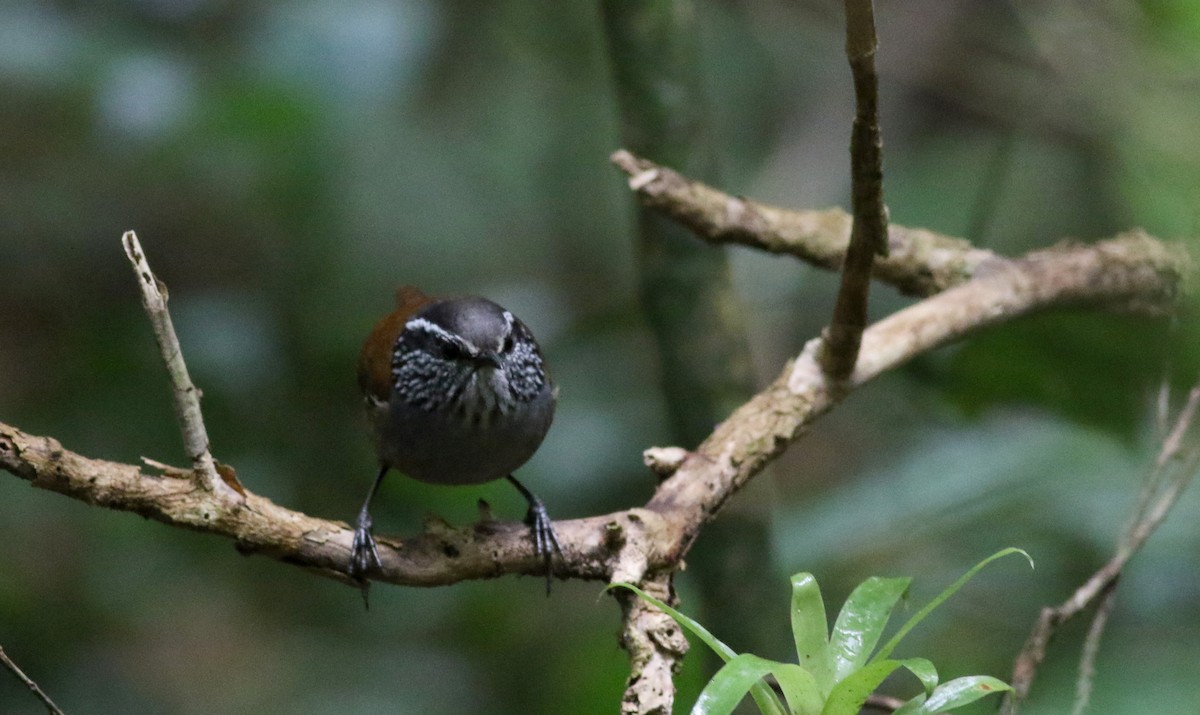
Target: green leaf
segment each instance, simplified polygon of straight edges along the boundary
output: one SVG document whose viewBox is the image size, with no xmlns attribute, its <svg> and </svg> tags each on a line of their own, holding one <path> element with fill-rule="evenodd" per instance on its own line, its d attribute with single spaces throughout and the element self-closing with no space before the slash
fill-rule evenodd
<svg viewBox="0 0 1200 715">
<path fill-rule="evenodd" d="M 777 668 L 772 672 L 788 704 L 789 710 L 792 715 L 816 715 L 820 713 L 824 702 L 824 695 L 811 672 L 798 665 L 790 663 L 777 663 Z"/>
<path fill-rule="evenodd" d="M 815 577 L 809 573 L 800 573 L 792 576 L 791 623 L 798 661 L 799 665 L 813 675 L 822 695 L 828 695 L 835 682 L 832 673 L 832 667 L 829 650 L 827 617 L 821 593 Z"/>
<path fill-rule="evenodd" d="M 899 661 L 883 660 L 871 664 L 850 674 L 835 686 L 829 696 L 820 715 L 857 715 L 866 699 L 884 679 L 900 666 Z"/>
<path fill-rule="evenodd" d="M 923 658 L 908 658 L 901 661 L 902 665 L 921 681 L 925 694 L 927 695 L 933 692 L 938 685 L 939 677 L 936 668 L 930 660 Z"/>
<path fill-rule="evenodd" d="M 640 597 L 654 605 L 665 613 L 686 629 L 698 637 L 727 663 L 739 656 L 735 651 L 718 639 L 699 623 L 633 585 L 628 583 L 621 582 L 608 585 L 605 590 L 621 587 L 631 590 Z M 765 683 L 759 682 L 749 690 L 760 711 L 768 715 L 785 715 L 785 709 L 771 689 Z"/>
<path fill-rule="evenodd" d="M 922 692 L 905 703 L 894 711 L 892 715 L 915 715 L 928 697 L 927 693 Z"/>
<path fill-rule="evenodd" d="M 911 579 L 871 577 L 864 581 L 850 594 L 840 612 L 830 637 L 829 650 L 833 673 L 833 683 L 838 682 L 867 663 L 880 638 L 895 605 L 908 589 Z"/>
<path fill-rule="evenodd" d="M 911 710 L 906 710 L 907 705 L 897 710 L 895 715 L 934 715 L 964 706 L 991 694 L 1012 690 L 1011 686 L 995 678 L 988 676 L 968 676 L 952 680 L 935 689 L 925 702 Z"/>
<path fill-rule="evenodd" d="M 741 654 L 726 663 L 708 683 L 691 711 L 692 715 L 728 715 L 757 684 L 764 685 L 763 678 L 767 675 L 774 675 L 789 704 L 789 712 L 795 715 L 816 715 L 820 712 L 822 700 L 815 681 L 809 673 L 797 665 L 768 660 L 751 654 Z"/>
<path fill-rule="evenodd" d="M 1032 569 L 1033 561 L 1027 552 L 1018 548 L 1010 547 L 995 553 L 979 562 L 932 600 L 908 621 L 900 629 L 879 651 L 874 657 L 873 661 L 888 658 L 903 637 L 917 625 L 937 607 L 960 589 L 984 567 L 991 562 L 1009 554 L 1018 553 L 1024 556 L 1029 562 Z"/>
<path fill-rule="evenodd" d="M 870 694 L 874 692 L 881 682 L 898 668 L 903 667 L 909 670 L 920 679 L 928 691 L 936 684 L 937 674 L 931 662 L 922 658 L 914 658 L 899 660 L 884 660 L 876 661 L 853 672 L 835 686 L 820 715 L 857 715 Z"/>
</svg>

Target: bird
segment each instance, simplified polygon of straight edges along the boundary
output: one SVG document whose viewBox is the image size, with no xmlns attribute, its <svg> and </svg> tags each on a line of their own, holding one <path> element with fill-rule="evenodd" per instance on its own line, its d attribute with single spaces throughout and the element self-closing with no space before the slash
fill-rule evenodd
<svg viewBox="0 0 1200 715">
<path fill-rule="evenodd" d="M 370 505 L 386 474 L 393 469 L 421 482 L 448 485 L 475 485 L 504 478 L 514 486 L 529 504 L 525 521 L 531 528 L 535 552 L 546 568 L 546 594 L 550 594 L 552 555 L 563 551 L 544 503 L 512 475 L 538 450 L 553 421 L 558 391 L 550 377 L 538 343 L 529 328 L 513 314 L 491 300 L 476 296 L 432 298 L 411 285 L 396 290 L 396 308 L 377 322 L 364 343 L 358 360 L 358 381 L 380 467 L 356 519 L 348 572 L 361 586 L 366 604 L 371 570 L 382 567 L 374 536 Z"/>
</svg>

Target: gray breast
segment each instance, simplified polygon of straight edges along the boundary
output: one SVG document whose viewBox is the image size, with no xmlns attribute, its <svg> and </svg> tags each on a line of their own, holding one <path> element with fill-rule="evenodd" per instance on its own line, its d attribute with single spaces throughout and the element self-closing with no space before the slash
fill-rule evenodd
<svg viewBox="0 0 1200 715">
<path fill-rule="evenodd" d="M 445 484 L 475 484 L 503 478 L 527 462 L 541 444 L 553 419 L 556 403 L 553 388 L 547 383 L 534 399 L 522 403 L 509 412 L 496 414 L 493 419 L 473 423 L 454 410 L 427 411 L 399 400 L 392 400 L 375 422 L 381 460 L 418 481 Z"/>
</svg>

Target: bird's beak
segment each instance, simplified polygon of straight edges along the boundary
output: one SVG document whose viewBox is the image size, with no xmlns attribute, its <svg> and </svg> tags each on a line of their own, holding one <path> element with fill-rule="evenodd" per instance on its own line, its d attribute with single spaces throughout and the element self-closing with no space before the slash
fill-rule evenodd
<svg viewBox="0 0 1200 715">
<path fill-rule="evenodd" d="M 489 350 L 484 350 L 476 354 L 475 361 L 481 366 L 489 366 L 495 369 L 500 369 L 502 365 L 500 357 L 497 352 Z"/>
</svg>

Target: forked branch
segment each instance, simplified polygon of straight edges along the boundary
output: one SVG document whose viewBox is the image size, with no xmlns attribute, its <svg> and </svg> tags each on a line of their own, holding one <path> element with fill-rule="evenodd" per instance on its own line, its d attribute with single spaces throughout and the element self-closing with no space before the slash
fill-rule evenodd
<svg viewBox="0 0 1200 715">
<path fill-rule="evenodd" d="M 1143 482 L 1145 486 L 1114 556 L 1089 578 L 1061 605 L 1043 608 L 1027 640 L 1015 661 L 1012 679 L 1013 692 L 1005 696 L 1002 715 L 1015 715 L 1030 690 L 1035 677 L 1046 656 L 1049 643 L 1056 630 L 1094 604 L 1098 604 L 1082 654 L 1074 712 L 1083 712 L 1090 695 L 1095 660 L 1119 579 L 1129 559 L 1138 552 L 1161 523 L 1200 469 L 1200 446 L 1185 443 L 1184 438 L 1192 429 L 1200 402 L 1200 385 L 1192 388 L 1185 403 L 1169 432 L 1164 436 L 1158 456 Z"/>
</svg>

